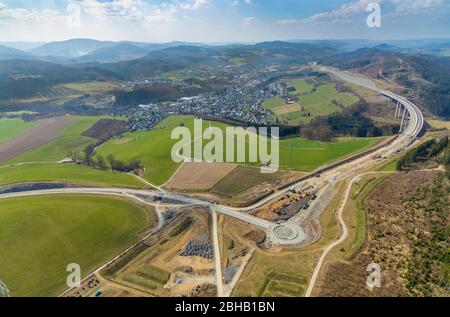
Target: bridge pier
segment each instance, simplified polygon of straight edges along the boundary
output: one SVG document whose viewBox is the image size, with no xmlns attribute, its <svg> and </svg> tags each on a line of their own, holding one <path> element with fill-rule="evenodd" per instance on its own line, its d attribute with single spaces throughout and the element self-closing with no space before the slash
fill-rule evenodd
<svg viewBox="0 0 450 317">
<path fill-rule="evenodd" d="M 403 129 L 404 125 L 405 127 L 405 122 L 407 111 L 406 107 L 403 112 L 403 114 L 401 124 L 399 133 L 402 133 Z"/>
<path fill-rule="evenodd" d="M 398 101 L 396 105 L 395 118 L 398 118 L 400 113 L 401 107 L 401 105 Z"/>
</svg>

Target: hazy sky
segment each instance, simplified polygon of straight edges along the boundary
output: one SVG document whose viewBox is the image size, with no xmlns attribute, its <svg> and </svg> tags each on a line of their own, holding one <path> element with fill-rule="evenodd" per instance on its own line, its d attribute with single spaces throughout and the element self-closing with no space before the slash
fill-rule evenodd
<svg viewBox="0 0 450 317">
<path fill-rule="evenodd" d="M 349 39 L 353 38 L 378 39 L 450 38 L 450 0 L 32 0 L 0 0 L 0 41 L 44 41 L 63 40 L 71 38 L 92 38 L 106 40 L 126 40 L 150 42 L 182 41 L 215 42 L 253 42 L 278 39 Z M 369 14 L 366 10 L 369 3 L 378 3 L 381 8 L 382 28 L 369 28 L 365 22 Z"/>
</svg>

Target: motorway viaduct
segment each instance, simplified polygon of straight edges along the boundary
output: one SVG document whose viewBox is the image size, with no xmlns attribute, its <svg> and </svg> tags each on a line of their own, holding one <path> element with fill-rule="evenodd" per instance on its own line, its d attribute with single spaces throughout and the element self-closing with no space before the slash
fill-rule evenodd
<svg viewBox="0 0 450 317">
<path fill-rule="evenodd" d="M 400 130 L 399 132 L 412 140 L 418 137 L 423 128 L 424 124 L 424 118 L 422 113 L 418 107 L 410 101 L 405 98 L 388 91 L 382 91 L 379 93 L 383 96 L 396 103 L 395 118 L 401 117 L 402 118 Z"/>
<path fill-rule="evenodd" d="M 42 190 L 4 194 L 0 195 L 0 199 L 28 196 L 56 194 L 88 194 L 111 195 L 125 196 L 139 200 L 139 197 L 145 197 L 169 203 L 176 203 L 182 205 L 198 205 L 209 209 L 213 212 L 232 217 L 255 226 L 263 230 L 267 233 L 268 242 L 274 245 L 288 245 L 299 244 L 304 240 L 305 236 L 304 232 L 301 226 L 292 221 L 281 223 L 276 223 L 256 217 L 245 212 L 256 208 L 268 202 L 268 199 L 272 200 L 282 196 L 292 189 L 299 185 L 298 183 L 282 190 L 269 197 L 263 199 L 249 208 L 238 209 L 212 203 L 178 194 L 159 191 L 136 190 L 115 188 L 70 188 Z M 381 95 L 396 103 L 396 117 L 402 116 L 402 121 L 400 133 L 400 137 L 393 144 L 387 144 L 385 148 L 378 149 L 377 152 L 382 153 L 390 148 L 393 152 L 397 152 L 396 147 L 409 147 L 419 135 L 423 128 L 424 124 L 424 118 L 419 108 L 408 100 L 391 92 L 376 89 Z M 361 165 L 374 163 L 369 160 L 361 164 L 362 159 L 359 157 L 355 160 L 355 164 L 359 170 Z M 374 152 L 370 152 L 366 156 L 372 156 Z M 346 162 L 347 166 L 353 162 Z"/>
</svg>

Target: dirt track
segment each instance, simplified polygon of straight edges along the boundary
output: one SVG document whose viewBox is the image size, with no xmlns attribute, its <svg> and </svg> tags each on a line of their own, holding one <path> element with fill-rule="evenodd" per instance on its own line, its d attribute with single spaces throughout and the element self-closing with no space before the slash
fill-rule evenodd
<svg viewBox="0 0 450 317">
<path fill-rule="evenodd" d="M 26 151 L 48 143 L 56 138 L 60 130 L 70 124 L 70 120 L 66 117 L 58 117 L 54 118 L 51 118 L 39 120 L 35 125 L 27 129 L 13 138 L 4 143 L 0 143 L 0 164 L 8 161 L 20 154 Z"/>
</svg>

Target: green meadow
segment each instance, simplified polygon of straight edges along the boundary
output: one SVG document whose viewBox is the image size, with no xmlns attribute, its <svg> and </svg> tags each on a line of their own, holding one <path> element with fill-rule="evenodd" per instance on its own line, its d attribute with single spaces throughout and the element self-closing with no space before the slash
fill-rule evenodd
<svg viewBox="0 0 450 317">
<path fill-rule="evenodd" d="M 95 139 L 88 137 L 82 136 L 82 133 L 89 129 L 92 126 L 99 120 L 107 117 L 74 116 L 73 116 L 70 116 L 71 124 L 61 130 L 59 136 L 54 140 L 37 148 L 24 152 L 12 160 L 2 165 L 8 165 L 13 163 L 26 162 L 39 162 L 58 161 L 64 159 L 71 151 L 82 152 L 86 146 L 96 141 Z"/>
<path fill-rule="evenodd" d="M 97 196 L 57 195 L 50 196 L 25 197 L 0 200 L 0 270 L 2 279 L 9 289 L 12 296 L 18 297 L 25 296 L 55 296 L 66 288 L 67 270 L 68 263 L 79 263 L 83 276 L 99 266 L 139 240 L 139 232 L 149 226 L 154 226 L 157 218 L 153 210 L 135 205 L 125 200 L 117 198 L 108 198 Z"/>
<path fill-rule="evenodd" d="M 380 142 L 383 138 L 357 138 L 343 137 L 331 142 L 312 141 L 301 138 L 282 140 L 280 143 L 280 165 L 281 169 L 289 169 L 308 172 L 314 170 L 323 165 L 325 165 L 335 161 L 343 159 L 355 153 L 371 147 Z"/>
<path fill-rule="evenodd" d="M 343 109 L 352 105 L 358 101 L 358 97 L 351 93 L 341 93 L 336 90 L 335 84 L 329 83 L 320 85 L 316 87 L 312 84 L 305 80 L 294 80 L 288 84 L 288 87 L 295 88 L 295 92 L 291 93 L 292 97 L 298 98 L 298 110 L 291 111 L 284 113 L 283 108 L 291 106 L 286 104 L 285 100 L 278 97 L 267 100 L 263 103 L 263 107 L 274 112 L 274 117 L 281 122 L 285 122 L 289 125 L 299 125 L 309 123 L 314 117 L 323 116 L 327 116 L 333 113 L 342 111 Z"/>
<path fill-rule="evenodd" d="M 193 116 L 173 116 L 160 123 L 158 127 L 151 131 L 128 133 L 123 138 L 111 140 L 97 149 L 97 153 L 105 157 L 112 153 L 118 159 L 125 162 L 135 159 L 140 159 L 145 168 L 145 179 L 157 185 L 163 185 L 180 166 L 171 159 L 172 146 L 179 140 L 171 140 L 172 129 L 181 126 L 187 127 L 193 132 Z M 309 141 L 302 138 L 287 139 L 280 142 L 280 163 L 282 169 L 290 169 L 300 171 L 312 171 L 320 166 L 346 157 L 356 152 L 369 148 L 381 140 L 380 138 L 340 138 L 332 142 Z M 214 122 L 210 125 L 224 130 L 228 125 Z M 248 158 L 249 138 L 246 142 L 247 153 L 244 164 L 249 162 Z M 202 122 L 205 130 L 209 127 L 209 122 Z M 248 165 L 257 166 L 256 162 Z M 204 140 L 204 144 L 209 142 Z"/>
<path fill-rule="evenodd" d="M 136 132 L 125 134 L 123 138 L 111 140 L 97 149 L 97 154 L 106 157 L 112 153 L 119 161 L 128 162 L 134 159 L 140 159 L 145 168 L 145 173 L 144 177 L 149 181 L 157 185 L 161 185 L 166 182 L 177 169 L 179 165 L 172 160 L 171 155 L 172 147 L 179 141 L 171 139 L 172 130 L 177 127 L 184 126 L 193 131 L 194 121 L 194 116 L 173 116 L 161 122 L 153 131 Z M 213 126 L 224 128 L 225 124 L 216 123 L 212 123 Z M 204 128 L 207 128 L 207 123 L 204 122 Z"/>
<path fill-rule="evenodd" d="M 268 110 L 271 110 L 278 107 L 282 106 L 286 103 L 284 99 L 279 97 L 277 97 L 267 100 L 263 103 L 263 107 Z"/>
<path fill-rule="evenodd" d="M 310 94 L 299 97 L 301 106 L 304 108 L 303 112 L 309 112 L 313 116 L 321 116 L 328 115 L 335 112 L 341 111 L 343 109 L 339 106 L 347 107 L 350 106 L 358 101 L 358 98 L 354 95 L 350 93 L 339 93 L 336 89 L 335 84 L 323 84 L 318 86 L 315 91 Z M 340 106 L 333 103 L 334 99 Z"/>
<path fill-rule="evenodd" d="M 24 122 L 22 119 L 18 118 L 13 118 L 11 119 L 7 118 L 3 118 L 5 119 L 0 119 L 0 143 L 6 142 L 7 141 L 26 129 L 34 125 L 34 122 Z"/>
<path fill-rule="evenodd" d="M 293 88 L 297 91 L 294 92 L 297 94 L 304 94 L 309 93 L 313 90 L 314 86 L 314 84 L 312 84 L 305 80 L 301 79 L 297 80 L 290 81 L 287 86 Z"/>
</svg>

